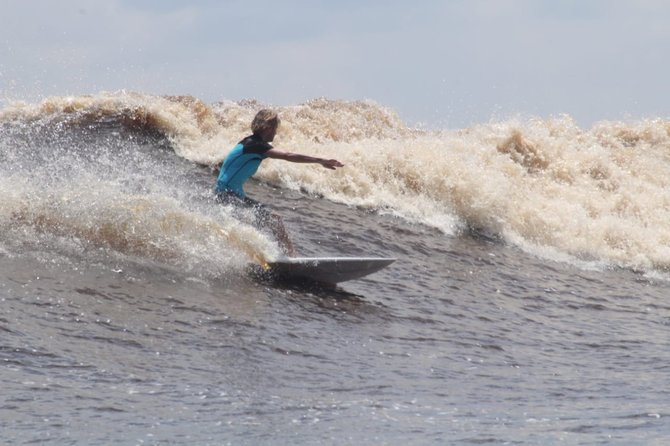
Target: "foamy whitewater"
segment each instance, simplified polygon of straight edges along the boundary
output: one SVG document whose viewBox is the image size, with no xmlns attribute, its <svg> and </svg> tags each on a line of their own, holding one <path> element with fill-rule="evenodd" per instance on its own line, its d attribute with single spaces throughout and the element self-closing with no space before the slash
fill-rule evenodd
<svg viewBox="0 0 670 446">
<path fill-rule="evenodd" d="M 339 160 L 346 166 L 333 172 L 314 165 L 266 160 L 248 188 L 251 196 L 272 206 L 286 221 L 300 255 L 373 255 L 398 257 L 394 267 L 332 291 L 273 283 L 249 274 L 248 265 L 277 258 L 280 250 L 271 235 L 234 218 L 231 209 L 214 202 L 212 192 L 218 167 L 230 149 L 249 132 L 249 122 L 263 105 L 254 101 L 206 103 L 192 97 L 161 97 L 137 93 L 115 92 L 6 105 L 0 112 L 0 297 L 5 309 L 0 317 L 0 373 L 7 398 L 0 405 L 0 431 L 9 443 L 98 444 L 345 444 L 552 443 L 663 444 L 669 437 L 667 396 L 670 247 L 670 121 L 659 119 L 634 122 L 601 122 L 585 130 L 568 117 L 495 120 L 464 129 L 425 130 L 406 125 L 395 112 L 372 102 L 317 99 L 299 105 L 276 107 L 282 122 L 274 147 Z"/>
</svg>

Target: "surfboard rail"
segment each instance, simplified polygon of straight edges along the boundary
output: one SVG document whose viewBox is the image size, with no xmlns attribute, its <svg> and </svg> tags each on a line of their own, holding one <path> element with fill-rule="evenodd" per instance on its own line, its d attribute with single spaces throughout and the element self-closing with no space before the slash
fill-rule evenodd
<svg viewBox="0 0 670 446">
<path fill-rule="evenodd" d="M 285 257 L 268 262 L 268 271 L 277 277 L 289 279 L 299 279 L 327 284 L 335 284 L 364 277 L 380 270 L 398 260 L 394 258 L 366 257 Z"/>
</svg>

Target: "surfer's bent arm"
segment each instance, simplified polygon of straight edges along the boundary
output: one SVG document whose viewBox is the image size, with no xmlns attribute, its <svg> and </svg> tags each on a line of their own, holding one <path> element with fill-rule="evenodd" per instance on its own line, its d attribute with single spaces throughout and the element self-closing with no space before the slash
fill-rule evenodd
<svg viewBox="0 0 670 446">
<path fill-rule="evenodd" d="M 308 163 L 321 164 L 323 167 L 334 170 L 338 167 L 343 167 L 343 164 L 337 160 L 333 159 L 328 159 L 310 156 L 296 153 L 283 151 L 275 149 L 271 149 L 264 153 L 270 158 L 279 159 L 297 163 Z"/>
</svg>

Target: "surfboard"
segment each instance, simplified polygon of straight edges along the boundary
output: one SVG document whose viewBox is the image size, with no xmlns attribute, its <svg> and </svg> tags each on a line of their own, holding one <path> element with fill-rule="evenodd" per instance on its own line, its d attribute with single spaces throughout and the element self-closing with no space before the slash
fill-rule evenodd
<svg viewBox="0 0 670 446">
<path fill-rule="evenodd" d="M 342 282 L 361 278 L 378 271 L 393 263 L 397 259 L 393 258 L 359 257 L 297 257 L 293 258 L 282 258 L 268 263 L 268 271 L 274 276 L 285 279 L 294 280 L 304 280 L 333 285 Z"/>
</svg>

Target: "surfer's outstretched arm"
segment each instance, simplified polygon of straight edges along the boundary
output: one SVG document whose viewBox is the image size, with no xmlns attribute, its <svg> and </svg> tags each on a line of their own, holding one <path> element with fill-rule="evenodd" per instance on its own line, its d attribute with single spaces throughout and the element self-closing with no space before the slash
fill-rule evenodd
<svg viewBox="0 0 670 446">
<path fill-rule="evenodd" d="M 280 159 L 297 163 L 308 163 L 319 164 L 326 168 L 333 170 L 339 167 L 343 167 L 344 165 L 336 159 L 328 159 L 289 152 L 278 150 L 274 148 L 265 152 L 269 158 Z"/>
</svg>

